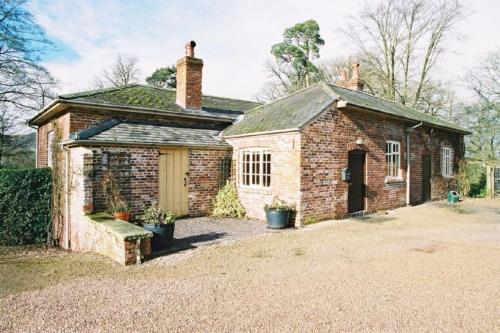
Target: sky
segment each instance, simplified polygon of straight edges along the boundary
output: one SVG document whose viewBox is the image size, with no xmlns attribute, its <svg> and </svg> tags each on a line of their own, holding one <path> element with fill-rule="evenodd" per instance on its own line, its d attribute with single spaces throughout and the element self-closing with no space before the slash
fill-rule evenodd
<svg viewBox="0 0 500 333">
<path fill-rule="evenodd" d="M 272 45 L 281 41 L 284 29 L 302 21 L 313 19 L 318 21 L 325 44 L 321 49 L 321 59 L 349 55 L 353 50 L 338 31 L 346 24 L 349 15 L 356 15 L 367 0 L 247 0 L 234 1 L 222 0 L 146 0 L 142 1 L 136 0 L 39 0 L 30 2 L 30 8 L 37 22 L 45 29 L 48 36 L 58 48 L 45 55 L 43 63 L 60 83 L 58 90 L 62 93 L 74 92 L 88 89 L 95 76 L 112 63 L 115 56 L 119 53 L 137 57 L 142 80 L 157 68 L 174 64 L 176 60 L 184 55 L 184 45 L 189 40 L 196 40 L 196 57 L 204 59 L 203 92 L 210 95 L 249 99 L 254 99 L 266 80 L 263 64 L 270 58 L 270 49 Z M 442 79 L 450 81 L 459 88 L 461 78 L 488 52 L 500 48 L 500 0 L 465 0 L 468 15 L 457 27 L 463 38 L 450 40 L 447 46 L 452 52 L 443 54 L 437 68 L 437 73 Z"/>
</svg>

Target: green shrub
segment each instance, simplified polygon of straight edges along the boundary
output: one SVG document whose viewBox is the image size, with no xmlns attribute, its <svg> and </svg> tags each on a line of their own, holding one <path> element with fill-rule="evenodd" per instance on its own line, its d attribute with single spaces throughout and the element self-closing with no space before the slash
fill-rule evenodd
<svg viewBox="0 0 500 333">
<path fill-rule="evenodd" d="M 470 185 L 469 196 L 472 197 L 484 197 L 486 194 L 486 169 L 482 163 L 467 163 L 467 167 L 466 172 Z"/>
<path fill-rule="evenodd" d="M 215 199 L 213 208 L 211 216 L 217 218 L 243 218 L 245 215 L 245 210 L 241 204 L 238 198 L 236 187 L 233 183 L 228 182 L 225 186 L 220 189 Z"/>
<path fill-rule="evenodd" d="M 276 196 L 273 199 L 272 203 L 268 204 L 265 204 L 264 209 L 264 210 L 269 211 L 267 210 L 284 211 L 293 211 L 297 210 L 295 204 L 290 204 Z"/>
<path fill-rule="evenodd" d="M 15 245 L 46 242 L 47 238 L 47 231 L 50 221 L 51 193 L 51 186 L 52 170 L 48 169 L 8 169 L 0 170 L 0 244 L 5 245 Z"/>
</svg>

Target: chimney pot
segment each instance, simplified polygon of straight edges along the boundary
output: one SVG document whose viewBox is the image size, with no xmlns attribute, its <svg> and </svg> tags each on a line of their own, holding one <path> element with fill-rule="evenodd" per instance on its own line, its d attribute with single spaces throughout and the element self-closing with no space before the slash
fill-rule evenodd
<svg viewBox="0 0 500 333">
<path fill-rule="evenodd" d="M 186 52 L 186 56 L 190 57 L 194 57 L 194 49 L 196 46 L 196 45 L 195 41 L 188 41 L 185 45 Z"/>
<path fill-rule="evenodd" d="M 363 81 L 360 76 L 360 65 L 359 63 L 351 64 L 352 68 L 352 75 L 350 79 L 347 78 L 347 70 L 343 69 L 340 74 L 340 78 L 336 83 L 336 85 L 352 90 L 357 91 L 362 91 L 364 87 L 364 85 Z"/>
</svg>

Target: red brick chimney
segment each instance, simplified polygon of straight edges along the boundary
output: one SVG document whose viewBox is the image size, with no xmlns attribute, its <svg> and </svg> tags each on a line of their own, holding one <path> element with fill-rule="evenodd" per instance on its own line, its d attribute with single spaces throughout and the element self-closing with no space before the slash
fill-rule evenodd
<svg viewBox="0 0 500 333">
<path fill-rule="evenodd" d="M 344 69 L 341 71 L 340 79 L 336 82 L 336 85 L 349 89 L 356 91 L 363 91 L 364 85 L 363 81 L 360 76 L 360 65 L 361 64 L 357 63 L 352 65 L 352 75 L 350 79 L 347 79 L 347 71 L 348 70 Z"/>
<path fill-rule="evenodd" d="M 180 106 L 186 109 L 192 109 L 201 110 L 202 106 L 202 76 L 203 60 L 194 57 L 194 49 L 196 45 L 195 41 L 190 41 L 185 45 L 186 55 L 177 61 L 176 66 L 177 71 L 176 74 L 177 85 L 176 90 L 176 103 Z"/>
</svg>

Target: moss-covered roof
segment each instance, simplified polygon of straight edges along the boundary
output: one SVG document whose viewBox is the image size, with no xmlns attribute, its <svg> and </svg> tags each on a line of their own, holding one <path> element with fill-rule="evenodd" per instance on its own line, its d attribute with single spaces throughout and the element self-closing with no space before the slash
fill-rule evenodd
<svg viewBox="0 0 500 333">
<path fill-rule="evenodd" d="M 135 107 L 198 115 L 215 117 L 236 118 L 244 112 L 261 104 L 250 101 L 202 95 L 202 110 L 187 110 L 179 106 L 175 103 L 176 95 L 176 91 L 172 89 L 166 89 L 137 84 L 133 84 L 123 87 L 102 89 L 87 91 L 71 94 L 60 95 L 58 99 L 62 100 L 82 102 L 112 106 L 122 106 Z"/>
<path fill-rule="evenodd" d="M 98 143 L 102 144 L 125 145 L 147 145 L 155 146 L 163 145 L 229 148 L 230 146 L 219 137 L 220 130 L 201 126 L 188 126 L 173 123 L 169 124 L 152 122 L 117 119 L 110 119 L 86 129 L 71 134 L 69 140 L 63 144 L 94 144 Z"/>
<path fill-rule="evenodd" d="M 224 136 L 231 136 L 273 131 L 302 128 L 336 101 L 343 101 L 349 106 L 354 106 L 409 120 L 453 130 L 468 133 L 466 130 L 455 124 L 417 111 L 395 102 L 386 100 L 364 93 L 324 83 L 319 83 L 277 101 L 258 107 L 246 112 L 242 120 L 224 130 Z"/>
</svg>

